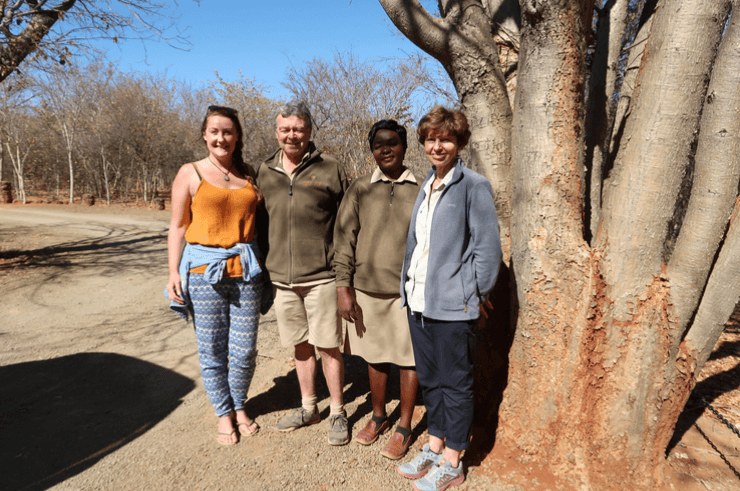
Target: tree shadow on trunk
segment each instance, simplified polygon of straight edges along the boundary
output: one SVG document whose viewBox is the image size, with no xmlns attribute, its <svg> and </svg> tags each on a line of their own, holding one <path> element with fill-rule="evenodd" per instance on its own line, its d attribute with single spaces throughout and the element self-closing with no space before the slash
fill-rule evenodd
<svg viewBox="0 0 740 491">
<path fill-rule="evenodd" d="M 517 315 L 516 300 L 516 291 L 513 271 L 503 263 L 493 290 L 489 297 L 493 306 L 485 319 L 482 315 L 479 321 L 479 328 L 476 343 L 476 362 L 474 391 L 475 403 L 475 413 L 471 446 L 466 452 L 466 459 L 470 465 L 478 465 L 490 452 L 494 446 L 498 420 L 498 411 L 503 398 L 503 394 L 508 382 L 509 352 L 513 342 Z"/>
</svg>

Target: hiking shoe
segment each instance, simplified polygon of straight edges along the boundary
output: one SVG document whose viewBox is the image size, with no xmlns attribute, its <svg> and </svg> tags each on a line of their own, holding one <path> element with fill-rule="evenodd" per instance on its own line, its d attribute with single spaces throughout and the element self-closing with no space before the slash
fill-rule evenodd
<svg viewBox="0 0 740 491">
<path fill-rule="evenodd" d="M 407 479 L 418 479 L 426 475 L 431 468 L 442 460 L 443 453 L 436 453 L 430 450 L 428 443 L 425 443 L 421 452 L 418 454 L 410 461 L 398 467 L 398 472 Z"/>
<path fill-rule="evenodd" d="M 328 444 L 336 446 L 344 445 L 349 442 L 348 421 L 346 416 L 335 414 L 336 415 L 331 415 L 329 419 L 330 429 L 328 437 Z"/>
<path fill-rule="evenodd" d="M 448 488 L 462 484 L 465 478 L 464 474 L 462 461 L 459 462 L 457 467 L 451 466 L 450 462 L 446 461 L 443 465 L 436 464 L 432 466 L 431 470 L 423 477 L 414 481 L 413 488 L 417 491 L 442 491 Z"/>
<path fill-rule="evenodd" d="M 302 407 L 295 410 L 281 419 L 277 424 L 277 429 L 282 432 L 290 432 L 302 427 L 318 423 L 320 420 L 320 416 L 318 411 L 311 413 L 307 411 Z"/>
</svg>

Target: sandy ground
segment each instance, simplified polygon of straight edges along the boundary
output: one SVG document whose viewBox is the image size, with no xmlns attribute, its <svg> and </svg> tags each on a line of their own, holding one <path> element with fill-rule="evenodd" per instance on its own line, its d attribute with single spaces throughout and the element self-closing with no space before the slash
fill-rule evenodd
<svg viewBox="0 0 740 491">
<path fill-rule="evenodd" d="M 170 212 L 123 206 L 0 205 L 0 476 L 1 490 L 177 490 L 181 489 L 314 490 L 340 489 L 363 490 L 411 489 L 410 484 L 396 473 L 396 464 L 378 455 L 389 434 L 368 448 L 353 442 L 344 447 L 331 447 L 327 443 L 328 389 L 319 376 L 318 394 L 322 423 L 286 435 L 273 429 L 279 418 L 301 401 L 291 351 L 279 346 L 274 312 L 264 316 L 260 323 L 258 364 L 246 410 L 262 425 L 260 433 L 228 448 L 216 444 L 216 419 L 201 384 L 193 329 L 169 311 L 162 291 L 166 282 L 166 233 Z M 721 490 L 740 489 L 740 438 L 708 411 L 696 397 L 688 403 L 668 457 L 674 473 L 669 489 Z M 696 389 L 732 423 L 740 424 L 740 350 L 740 330 L 730 326 L 721 340 Z M 466 483 L 457 489 L 519 490 L 562 489 L 558 486 L 528 481 L 515 477 L 522 469 L 487 460 L 469 465 Z M 371 413 L 366 367 L 360 358 L 346 355 L 345 401 L 352 431 L 357 433 Z M 426 442 L 423 406 L 417 406 L 414 448 Z M 389 388 L 389 413 L 398 405 L 397 371 Z"/>
</svg>

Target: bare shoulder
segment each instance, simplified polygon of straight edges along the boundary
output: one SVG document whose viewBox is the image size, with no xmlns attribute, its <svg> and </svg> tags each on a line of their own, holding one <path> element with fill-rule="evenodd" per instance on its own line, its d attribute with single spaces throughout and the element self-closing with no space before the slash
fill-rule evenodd
<svg viewBox="0 0 740 491">
<path fill-rule="evenodd" d="M 180 194 L 193 196 L 200 183 L 200 178 L 194 166 L 198 164 L 198 162 L 194 163 L 187 163 L 181 166 L 174 180 L 172 188 L 173 195 Z"/>
<path fill-rule="evenodd" d="M 178 171 L 176 179 L 182 179 L 187 180 L 196 174 L 194 166 L 194 163 L 190 162 L 182 165 Z"/>
</svg>

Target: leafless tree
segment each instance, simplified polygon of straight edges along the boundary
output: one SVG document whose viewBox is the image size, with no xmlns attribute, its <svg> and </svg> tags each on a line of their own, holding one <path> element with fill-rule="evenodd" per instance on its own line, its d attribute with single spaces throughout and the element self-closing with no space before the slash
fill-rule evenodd
<svg viewBox="0 0 740 491">
<path fill-rule="evenodd" d="M 314 120 L 314 140 L 319 147 L 327 150 L 339 159 L 353 176 L 358 176 L 367 173 L 374 165 L 366 140 L 369 129 L 377 120 L 390 118 L 408 126 L 415 121 L 414 97 L 419 94 L 427 76 L 422 59 L 418 57 L 405 60 L 390 60 L 377 64 L 360 60 L 353 53 L 336 53 L 332 61 L 317 58 L 300 66 L 292 66 L 283 85 L 297 98 L 305 100 L 311 107 Z"/>
<path fill-rule="evenodd" d="M 74 154 L 78 129 L 82 123 L 83 113 L 92 107 L 93 88 L 85 82 L 85 72 L 76 67 L 64 67 L 60 66 L 44 76 L 41 83 L 46 87 L 40 92 L 38 109 L 41 116 L 52 120 L 62 139 L 66 155 L 69 173 L 69 203 L 74 203 L 75 179 L 75 161 Z"/>
<path fill-rule="evenodd" d="M 244 134 L 244 144 L 243 155 L 244 161 L 256 167 L 275 147 L 275 116 L 279 102 L 268 97 L 266 93 L 269 89 L 242 75 L 233 82 L 227 82 L 216 72 L 216 80 L 209 83 L 208 87 L 212 94 L 212 103 L 223 105 L 237 109 Z M 201 107 L 197 124 L 205 115 L 205 107 Z M 199 140 L 198 151 L 205 156 L 205 148 Z"/>
</svg>

